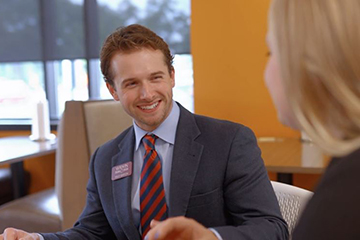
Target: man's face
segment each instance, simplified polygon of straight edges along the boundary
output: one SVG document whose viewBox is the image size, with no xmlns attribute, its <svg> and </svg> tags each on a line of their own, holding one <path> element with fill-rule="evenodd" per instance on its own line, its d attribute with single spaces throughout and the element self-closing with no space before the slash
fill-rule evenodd
<svg viewBox="0 0 360 240">
<path fill-rule="evenodd" d="M 114 78 L 114 87 L 107 83 L 107 87 L 115 100 L 120 101 L 124 109 L 135 121 L 139 127 L 146 131 L 152 131 L 158 127 L 168 116 L 172 108 L 172 89 L 175 85 L 174 74 L 174 70 L 169 74 L 168 68 L 164 61 L 163 53 L 159 50 L 155 50 L 144 48 L 134 52 L 125 54 L 121 53 L 115 54 L 111 60 L 111 68 Z"/>
</svg>

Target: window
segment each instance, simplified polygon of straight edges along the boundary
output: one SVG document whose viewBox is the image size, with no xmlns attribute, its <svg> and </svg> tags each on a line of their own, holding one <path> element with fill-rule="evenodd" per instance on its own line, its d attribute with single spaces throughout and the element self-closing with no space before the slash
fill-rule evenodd
<svg viewBox="0 0 360 240">
<path fill-rule="evenodd" d="M 37 96 L 45 91 L 50 107 L 50 119 L 59 119 L 64 109 L 64 103 L 68 100 L 86 100 L 92 98 L 111 98 L 103 80 L 100 70 L 99 53 L 102 43 L 108 34 L 118 27 L 134 23 L 145 25 L 154 31 L 166 41 L 175 57 L 174 64 L 176 75 L 176 85 L 174 89 L 174 99 L 178 101 L 193 112 L 193 87 L 192 58 L 190 52 L 189 36 L 190 14 L 190 0 L 55 0 L 51 1 L 45 0 L 0 0 L 0 47 L 0 120 L 30 119 L 32 114 L 32 103 Z"/>
<path fill-rule="evenodd" d="M 0 117 L 4 119 L 11 119 L 15 118 L 22 119 L 32 118 L 32 103 L 34 99 L 39 93 L 44 92 L 44 85 L 43 66 L 42 62 L 35 61 L 33 62 L 4 63 L 0 63 Z"/>
</svg>

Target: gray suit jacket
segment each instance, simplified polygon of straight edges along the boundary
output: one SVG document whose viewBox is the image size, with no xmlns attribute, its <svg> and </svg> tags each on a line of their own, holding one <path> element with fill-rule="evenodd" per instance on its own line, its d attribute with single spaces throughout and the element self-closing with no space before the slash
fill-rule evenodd
<svg viewBox="0 0 360 240">
<path fill-rule="evenodd" d="M 286 223 L 282 219 L 276 198 L 268 178 L 255 137 L 250 129 L 239 124 L 214 119 L 190 113 L 179 104 L 180 108 L 180 116 L 175 141 L 170 183 L 169 216 L 184 216 L 195 219 L 206 227 L 211 227 L 217 230 L 224 239 L 287 239 L 288 235 Z M 74 227 L 62 233 L 52 234 L 42 234 L 47 239 L 119 239 L 140 240 L 141 237 L 134 223 L 131 208 L 131 177 L 126 177 L 115 181 L 111 181 L 111 168 L 133 160 L 133 156 L 135 139 L 133 127 L 130 127 L 114 139 L 108 142 L 96 150 L 92 157 L 90 164 L 90 177 L 87 188 L 88 194 L 85 208 Z"/>
</svg>

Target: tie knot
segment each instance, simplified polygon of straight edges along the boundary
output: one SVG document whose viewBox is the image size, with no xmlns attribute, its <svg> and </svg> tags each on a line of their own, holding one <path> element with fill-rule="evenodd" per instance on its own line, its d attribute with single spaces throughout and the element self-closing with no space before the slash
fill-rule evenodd
<svg viewBox="0 0 360 240">
<path fill-rule="evenodd" d="M 158 137 L 154 134 L 149 134 L 151 135 L 145 135 L 142 140 L 143 144 L 145 148 L 146 153 L 147 152 L 151 150 L 154 150 L 155 148 L 155 142 Z"/>
</svg>

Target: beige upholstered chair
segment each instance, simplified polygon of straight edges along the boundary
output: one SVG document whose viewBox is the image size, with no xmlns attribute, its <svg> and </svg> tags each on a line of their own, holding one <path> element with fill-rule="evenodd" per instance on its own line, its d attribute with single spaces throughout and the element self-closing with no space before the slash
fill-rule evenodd
<svg viewBox="0 0 360 240">
<path fill-rule="evenodd" d="M 287 223 L 289 232 L 291 236 L 293 230 L 296 224 L 298 219 L 307 203 L 309 201 L 313 194 L 311 191 L 287 184 L 282 183 L 273 181 L 271 181 L 274 190 L 278 200 L 282 216 Z"/>
<path fill-rule="evenodd" d="M 86 192 L 86 186 L 88 178 L 88 166 L 91 154 L 95 151 L 98 146 L 113 138 L 132 124 L 132 120 L 123 110 L 120 103 L 112 100 L 104 100 L 100 101 L 70 101 L 66 102 L 65 110 L 58 129 L 58 147 L 56 153 L 56 165 L 55 188 L 49 189 L 5 204 L 0 207 L 0 232 L 10 226 L 22 229 L 31 232 L 52 232 L 64 230 L 72 226 L 80 214 L 85 204 Z"/>
</svg>

